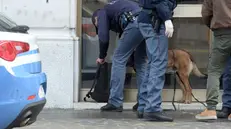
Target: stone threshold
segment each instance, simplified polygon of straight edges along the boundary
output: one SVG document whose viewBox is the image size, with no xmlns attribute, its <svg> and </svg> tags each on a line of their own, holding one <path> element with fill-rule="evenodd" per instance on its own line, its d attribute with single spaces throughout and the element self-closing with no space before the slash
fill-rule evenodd
<svg viewBox="0 0 231 129">
<path fill-rule="evenodd" d="M 100 107 L 105 105 L 107 103 L 103 103 L 87 102 L 77 102 L 79 103 L 74 103 L 74 109 L 77 110 L 96 110 L 100 109 Z M 202 104 L 198 103 L 194 103 L 196 102 L 189 104 L 175 103 L 176 109 L 179 110 L 204 110 L 205 108 Z M 174 108 L 171 102 L 163 102 L 162 104 L 162 108 L 166 110 L 171 110 L 171 109 L 173 110 Z M 134 105 L 135 105 L 135 103 L 131 103 L 125 102 L 123 105 L 124 110 L 131 110 Z M 221 109 L 222 105 L 222 103 L 220 103 L 217 105 L 217 109 Z"/>
</svg>

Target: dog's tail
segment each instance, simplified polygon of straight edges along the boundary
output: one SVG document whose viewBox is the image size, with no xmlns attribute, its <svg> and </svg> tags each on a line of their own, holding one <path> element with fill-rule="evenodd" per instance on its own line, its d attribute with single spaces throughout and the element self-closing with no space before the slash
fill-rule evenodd
<svg viewBox="0 0 231 129">
<path fill-rule="evenodd" d="M 187 53 L 188 54 L 193 66 L 192 72 L 195 73 L 193 74 L 201 78 L 207 79 L 208 75 L 201 72 L 200 71 L 197 66 L 193 57 L 189 52 L 183 49 L 180 49 L 183 51 Z"/>
<path fill-rule="evenodd" d="M 207 79 L 207 75 L 202 73 L 198 68 L 195 62 L 192 62 L 193 66 L 193 70 L 192 71 L 194 74 L 195 75 L 201 78 Z"/>
</svg>

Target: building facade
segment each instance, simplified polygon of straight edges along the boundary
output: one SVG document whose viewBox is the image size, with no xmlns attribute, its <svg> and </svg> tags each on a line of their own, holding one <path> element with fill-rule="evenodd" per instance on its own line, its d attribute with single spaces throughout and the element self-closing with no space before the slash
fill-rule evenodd
<svg viewBox="0 0 231 129">
<path fill-rule="evenodd" d="M 48 85 L 47 103 L 46 108 L 78 108 L 79 105 L 84 105 L 83 98 L 91 86 L 97 66 L 95 62 L 98 54 L 98 38 L 92 25 L 91 20 L 91 15 L 95 10 L 104 6 L 109 0 L 36 0 L 22 0 L 18 1 L 12 0 L 1 0 L 0 6 L 1 12 L 2 12 L 19 24 L 27 25 L 31 28 L 29 32 L 37 37 L 42 59 L 43 71 L 47 73 Z M 201 17 L 201 0 L 180 0 L 178 6 L 175 11 L 174 18 L 174 24 L 175 30 L 174 35 L 169 44 L 170 48 L 182 48 L 188 50 L 193 56 L 200 70 L 206 73 L 208 61 L 209 48 L 208 43 L 211 42 L 211 33 L 209 29 L 202 24 Z M 190 78 L 194 94 L 201 100 L 205 100 L 205 94 L 206 80 L 197 79 L 199 78 L 192 76 Z M 125 85 L 125 102 L 135 102 L 137 91 L 135 81 L 135 76 L 133 76 L 130 82 Z M 166 84 L 163 93 L 163 101 L 171 101 L 173 93 L 173 86 L 171 80 L 171 76 L 166 74 Z M 107 62 L 111 63 L 111 56 L 116 45 L 117 35 L 111 31 L 110 40 L 110 46 L 107 58 Z M 178 87 L 176 99 L 181 98 L 181 93 Z M 127 72 L 128 77 L 133 71 L 128 67 Z"/>
</svg>

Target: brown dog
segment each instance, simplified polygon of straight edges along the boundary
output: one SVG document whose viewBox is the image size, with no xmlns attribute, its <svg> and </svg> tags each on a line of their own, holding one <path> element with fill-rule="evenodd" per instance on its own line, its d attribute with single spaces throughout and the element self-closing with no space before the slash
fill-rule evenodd
<svg viewBox="0 0 231 129">
<path fill-rule="evenodd" d="M 182 92 L 182 98 L 179 102 L 187 104 L 190 104 L 192 100 L 192 89 L 189 82 L 189 77 L 191 73 L 201 78 L 207 78 L 207 75 L 201 73 L 196 64 L 191 54 L 185 50 L 179 49 L 174 49 L 172 50 L 168 50 L 168 69 L 174 69 L 176 70 L 178 74 L 177 78 L 177 82 L 180 84 Z"/>
<path fill-rule="evenodd" d="M 186 104 L 190 104 L 192 100 L 192 89 L 189 82 L 189 77 L 191 73 L 201 78 L 207 78 L 207 75 L 201 73 L 196 64 L 191 54 L 185 50 L 179 49 L 175 49 L 171 50 L 168 50 L 168 64 L 167 69 L 172 69 L 176 70 L 178 74 L 177 78 L 177 82 L 180 84 L 182 92 L 182 99 L 178 101 Z M 134 56 L 132 55 L 127 65 L 128 66 L 133 67 L 136 72 L 134 65 L 132 65 L 134 61 Z M 139 105 L 136 104 L 133 108 L 134 110 L 134 108 Z"/>
</svg>

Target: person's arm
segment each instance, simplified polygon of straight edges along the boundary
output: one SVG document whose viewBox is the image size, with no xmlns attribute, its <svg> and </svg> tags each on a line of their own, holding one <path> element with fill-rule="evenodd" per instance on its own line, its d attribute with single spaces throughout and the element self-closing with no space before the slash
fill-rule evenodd
<svg viewBox="0 0 231 129">
<path fill-rule="evenodd" d="M 172 37 L 174 30 L 174 28 L 171 20 L 173 15 L 173 10 L 175 9 L 176 5 L 176 1 L 174 0 L 153 0 L 152 2 L 152 6 L 153 6 L 155 11 L 156 11 L 157 16 L 164 22 L 165 26 L 165 35 L 168 37 Z"/>
<path fill-rule="evenodd" d="M 209 27 L 210 28 L 211 21 L 213 16 L 213 7 L 212 0 L 204 0 L 202 7 L 201 13 L 202 15 L 202 19 L 205 25 Z"/>
<path fill-rule="evenodd" d="M 98 30 L 99 44 L 100 53 L 99 56 L 100 59 L 104 59 L 107 55 L 107 53 L 109 45 L 109 21 L 106 13 L 105 10 L 100 10 L 98 14 L 97 23 L 98 25 L 97 26 Z"/>
<path fill-rule="evenodd" d="M 174 0 L 154 0 L 152 1 L 152 5 L 153 5 L 155 10 L 156 10 L 158 17 L 165 22 L 165 21 L 173 19 L 172 18 L 172 14 L 173 14 L 172 12 L 176 5 L 176 1 Z"/>
</svg>

